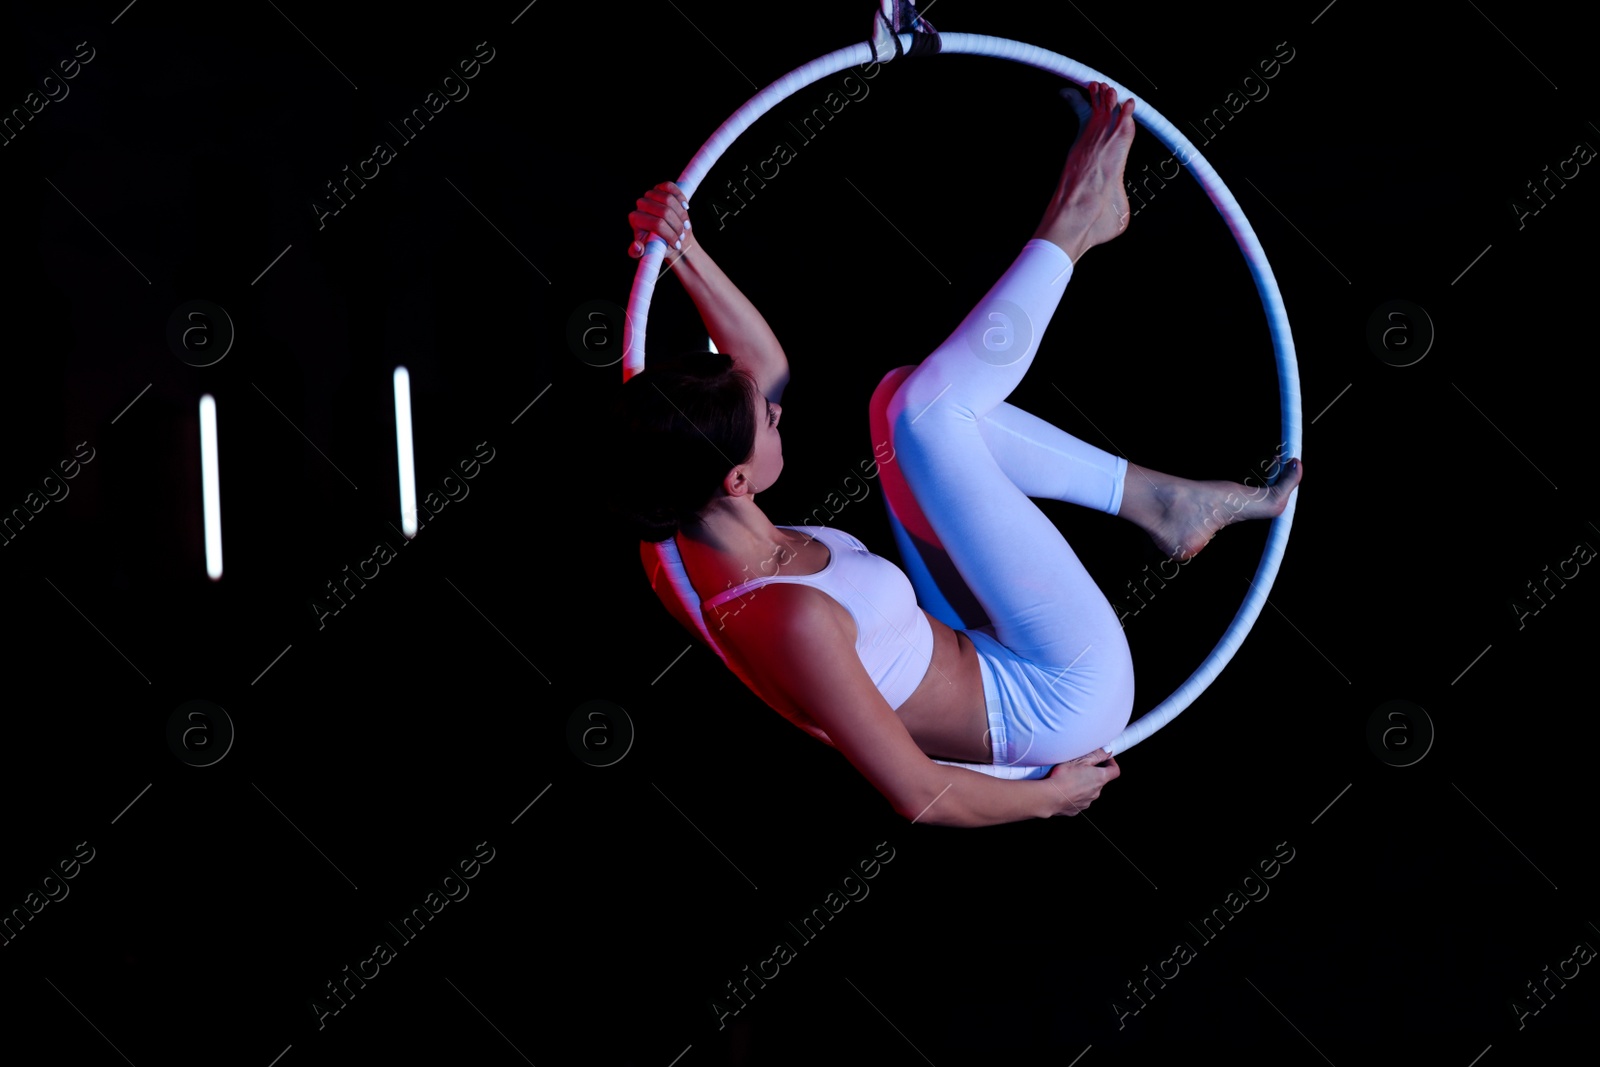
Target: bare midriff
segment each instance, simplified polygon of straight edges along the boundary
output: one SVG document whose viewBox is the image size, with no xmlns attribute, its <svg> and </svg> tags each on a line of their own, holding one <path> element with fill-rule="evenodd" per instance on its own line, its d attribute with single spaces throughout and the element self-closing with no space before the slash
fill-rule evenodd
<svg viewBox="0 0 1600 1067">
<path fill-rule="evenodd" d="M 970 639 L 929 614 L 928 620 L 933 633 L 933 651 L 929 669 L 919 686 L 897 712 L 921 750 L 931 757 L 987 764 L 993 761 L 982 675 L 977 652 Z"/>
</svg>

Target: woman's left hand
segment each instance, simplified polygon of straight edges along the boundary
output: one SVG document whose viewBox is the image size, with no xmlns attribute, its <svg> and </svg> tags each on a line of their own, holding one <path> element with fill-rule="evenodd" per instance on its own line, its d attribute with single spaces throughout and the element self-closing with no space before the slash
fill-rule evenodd
<svg viewBox="0 0 1600 1067">
<path fill-rule="evenodd" d="M 688 217 L 688 198 L 674 182 L 662 182 L 637 201 L 637 209 L 628 216 L 630 225 L 634 230 L 634 240 L 629 249 L 629 255 L 636 259 L 642 257 L 646 243 L 652 237 L 659 237 L 667 243 L 670 262 L 687 252 L 694 240 Z"/>
<path fill-rule="evenodd" d="M 1062 802 L 1056 814 L 1075 815 L 1087 808 L 1091 802 L 1099 797 L 1104 785 L 1120 776 L 1121 771 L 1114 757 L 1103 747 L 1083 756 L 1054 766 L 1045 778 L 1056 786 Z"/>
</svg>

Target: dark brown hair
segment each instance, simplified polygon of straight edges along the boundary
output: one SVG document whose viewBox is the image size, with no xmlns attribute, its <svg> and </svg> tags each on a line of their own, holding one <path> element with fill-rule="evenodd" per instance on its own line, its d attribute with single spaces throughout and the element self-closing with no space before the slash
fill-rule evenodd
<svg viewBox="0 0 1600 1067">
<path fill-rule="evenodd" d="M 651 357 L 645 368 L 624 383 L 613 411 L 619 451 L 614 459 L 618 490 L 608 506 L 645 541 L 663 541 L 675 535 L 681 524 L 695 520 L 714 497 L 722 480 L 733 467 L 748 461 L 754 452 L 756 427 L 751 413 L 758 390 L 752 378 L 723 353 L 693 352 L 673 356 Z"/>
</svg>

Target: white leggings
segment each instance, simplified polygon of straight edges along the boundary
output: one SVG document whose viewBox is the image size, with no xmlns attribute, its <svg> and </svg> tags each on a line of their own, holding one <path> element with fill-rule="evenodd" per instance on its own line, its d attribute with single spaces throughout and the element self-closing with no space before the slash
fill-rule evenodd
<svg viewBox="0 0 1600 1067">
<path fill-rule="evenodd" d="M 1051 498 L 1114 514 L 1119 511 L 1128 463 L 1004 402 L 1027 371 L 1073 270 L 1069 256 L 1053 243 L 1035 238 L 946 342 L 918 366 L 892 370 L 875 391 L 870 413 L 874 442 L 889 441 L 895 455 L 880 468 L 892 523 L 921 606 L 974 641 L 983 669 L 994 764 L 958 764 L 1006 778 L 1041 777 L 1054 765 L 1100 748 L 1123 730 L 1132 714 L 1133 672 L 1128 646 L 1115 612 L 1056 527 L 1029 498 Z"/>
</svg>

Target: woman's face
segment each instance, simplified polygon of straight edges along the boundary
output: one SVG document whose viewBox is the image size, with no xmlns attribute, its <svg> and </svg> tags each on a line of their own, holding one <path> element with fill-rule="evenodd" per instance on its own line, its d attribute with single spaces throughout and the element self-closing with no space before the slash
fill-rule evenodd
<svg viewBox="0 0 1600 1067">
<path fill-rule="evenodd" d="M 781 406 L 764 398 L 757 389 L 753 407 L 753 416 L 756 421 L 756 436 L 751 458 L 742 465 L 746 468 L 746 476 L 751 485 L 751 495 L 765 490 L 775 482 L 783 467 L 782 445 L 779 430 L 782 413 Z"/>
</svg>

